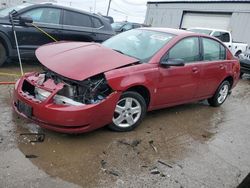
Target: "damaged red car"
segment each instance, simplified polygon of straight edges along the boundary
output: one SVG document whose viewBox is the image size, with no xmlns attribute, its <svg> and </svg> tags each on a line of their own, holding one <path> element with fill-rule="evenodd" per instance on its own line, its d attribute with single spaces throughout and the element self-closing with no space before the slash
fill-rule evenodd
<svg viewBox="0 0 250 188">
<path fill-rule="evenodd" d="M 204 35 L 181 30 L 157 28 L 140 28 L 117 35 L 100 44 L 94 43 L 70 42 L 61 42 L 45 45 L 36 50 L 36 57 L 44 67 L 44 71 L 27 73 L 17 81 L 14 91 L 13 108 L 18 114 L 35 122 L 42 127 L 59 132 L 72 133 L 84 133 L 107 125 L 112 129 L 118 131 L 130 131 L 140 124 L 146 113 L 148 111 L 191 102 L 206 99 L 211 106 L 220 106 L 225 100 L 238 81 L 240 72 L 240 65 L 225 45 L 215 38 Z"/>
</svg>

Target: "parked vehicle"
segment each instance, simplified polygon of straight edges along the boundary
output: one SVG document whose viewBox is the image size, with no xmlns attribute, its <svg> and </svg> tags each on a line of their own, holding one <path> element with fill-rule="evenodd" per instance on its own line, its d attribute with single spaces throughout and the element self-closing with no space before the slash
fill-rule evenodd
<svg viewBox="0 0 250 188">
<path fill-rule="evenodd" d="M 146 27 L 146 25 L 137 23 L 134 23 L 125 21 L 123 22 L 115 22 L 111 24 L 111 25 L 113 29 L 117 34 L 122 32 L 137 28 L 144 27 Z"/>
<path fill-rule="evenodd" d="M 250 74 L 250 52 L 246 52 L 242 54 L 241 53 L 239 57 L 240 63 L 241 69 L 240 67 L 241 73 L 241 78 L 243 74 Z"/>
<path fill-rule="evenodd" d="M 9 18 L 9 12 L 14 9 L 18 12 L 14 16 L 15 20 L 20 20 L 20 18 L 31 17 L 35 25 L 39 27 L 52 36 L 57 40 L 72 41 L 82 41 L 89 42 L 93 41 L 97 42 L 101 42 L 109 38 L 115 34 L 111 27 L 110 23 L 107 22 L 106 19 L 100 16 L 70 8 L 49 3 L 39 4 L 24 3 L 20 5 L 0 10 L 0 66 L 4 63 L 7 58 L 16 58 L 17 56 L 16 47 L 12 30 L 12 27 Z M 47 43 L 54 42 L 47 36 L 38 30 L 30 24 L 21 22 L 15 22 L 18 41 L 22 58 L 34 58 L 35 49 L 40 46 Z"/>
<path fill-rule="evenodd" d="M 118 131 L 130 131 L 139 125 L 148 111 L 200 100 L 207 99 L 210 105 L 216 107 L 224 103 L 227 97 L 238 81 L 240 72 L 239 61 L 231 53 L 222 42 L 215 38 L 205 35 L 180 30 L 161 28 L 141 28 L 128 31 L 112 37 L 101 44 L 95 43 L 67 42 L 48 44 L 37 49 L 36 54 L 37 58 L 45 67 L 44 71 L 39 73 L 28 73 L 17 81 L 14 91 L 13 107 L 18 114 L 36 122 L 42 127 L 56 131 L 70 133 L 78 133 L 87 132 L 104 126 L 108 124 L 111 129 Z"/>
<path fill-rule="evenodd" d="M 248 46 L 248 44 L 240 42 L 234 42 L 232 38 L 231 32 L 229 31 L 217 29 L 201 28 L 190 28 L 189 31 L 205 34 L 216 37 L 217 38 L 223 42 L 230 50 L 234 56 L 239 57 L 239 55 L 247 50 Z"/>
</svg>

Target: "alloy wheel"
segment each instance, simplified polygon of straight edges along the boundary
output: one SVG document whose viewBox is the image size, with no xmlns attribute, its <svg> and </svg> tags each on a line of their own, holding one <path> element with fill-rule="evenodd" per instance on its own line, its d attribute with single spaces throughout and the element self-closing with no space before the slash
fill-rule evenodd
<svg viewBox="0 0 250 188">
<path fill-rule="evenodd" d="M 142 112 L 142 108 L 140 103 L 139 102 L 139 101 L 134 98 L 128 97 L 126 97 L 119 100 L 116 106 L 115 111 L 113 118 L 113 122 L 116 126 L 124 128 L 132 126 L 139 120 Z"/>
</svg>

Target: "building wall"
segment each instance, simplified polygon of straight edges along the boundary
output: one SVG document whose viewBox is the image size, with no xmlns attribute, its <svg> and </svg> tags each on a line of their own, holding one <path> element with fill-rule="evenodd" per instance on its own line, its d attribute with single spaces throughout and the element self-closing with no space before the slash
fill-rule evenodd
<svg viewBox="0 0 250 188">
<path fill-rule="evenodd" d="M 147 4 L 147 11 L 145 21 L 146 24 L 150 24 L 155 27 L 161 27 L 180 28 L 183 14 L 186 10 L 191 12 L 194 11 L 206 12 L 225 13 L 232 13 L 231 20 L 230 19 L 229 29 L 232 33 L 233 39 L 235 41 L 245 42 L 250 44 L 250 3 L 216 3 L 210 2 L 212 3 L 159 3 Z"/>
<path fill-rule="evenodd" d="M 56 2 L 56 0 L 0 0 L 0 8 L 3 8 L 19 4 L 26 2 L 36 3 L 47 2 Z"/>
</svg>

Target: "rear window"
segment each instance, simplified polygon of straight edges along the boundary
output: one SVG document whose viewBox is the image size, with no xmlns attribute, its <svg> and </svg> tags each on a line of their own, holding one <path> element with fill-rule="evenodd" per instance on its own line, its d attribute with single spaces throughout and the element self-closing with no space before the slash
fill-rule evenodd
<svg viewBox="0 0 250 188">
<path fill-rule="evenodd" d="M 90 27 L 92 26 L 90 17 L 88 15 L 75 12 L 69 11 L 64 11 L 64 17 L 63 21 L 64 25 L 76 26 L 85 27 Z"/>
<path fill-rule="evenodd" d="M 217 41 L 211 39 L 205 38 L 202 39 L 204 55 L 204 60 L 209 61 L 220 60 L 224 60 L 226 57 L 226 50 L 224 46 L 222 45 Z"/>
<path fill-rule="evenodd" d="M 99 28 L 103 26 L 103 24 L 100 20 L 100 19 L 93 17 L 92 16 L 92 20 L 94 28 Z"/>
<path fill-rule="evenodd" d="M 214 31 L 213 36 L 217 38 L 223 42 L 230 42 L 230 36 L 228 32 L 217 32 L 219 31 L 215 32 Z"/>
</svg>

